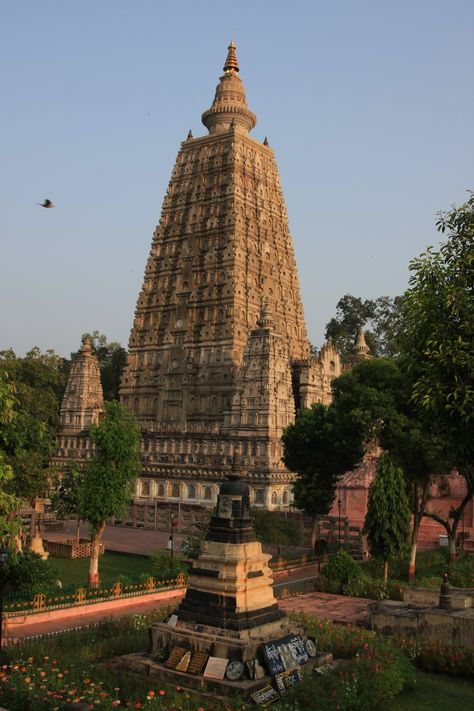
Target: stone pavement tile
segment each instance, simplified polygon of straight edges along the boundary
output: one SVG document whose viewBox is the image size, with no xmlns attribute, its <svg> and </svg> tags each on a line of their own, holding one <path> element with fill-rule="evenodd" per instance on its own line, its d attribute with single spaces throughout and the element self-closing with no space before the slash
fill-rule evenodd
<svg viewBox="0 0 474 711">
<path fill-rule="evenodd" d="M 282 608 L 287 612 L 301 612 L 305 614 L 312 615 L 333 621 L 337 623 L 346 624 L 368 625 L 368 606 L 372 601 L 366 599 L 356 598 L 351 598 L 318 592 L 297 597 L 287 598 L 279 601 Z"/>
</svg>

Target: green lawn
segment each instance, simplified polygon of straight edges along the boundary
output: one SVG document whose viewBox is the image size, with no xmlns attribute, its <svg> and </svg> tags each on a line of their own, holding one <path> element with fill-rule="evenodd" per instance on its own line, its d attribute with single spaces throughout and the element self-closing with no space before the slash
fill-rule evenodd
<svg viewBox="0 0 474 711">
<path fill-rule="evenodd" d="M 386 706 L 386 711 L 471 711 L 474 707 L 474 681 L 418 672 L 417 677 L 417 687 L 412 690 L 408 690 L 399 694 L 394 701 Z"/>
<path fill-rule="evenodd" d="M 138 577 L 141 573 L 148 573 L 150 569 L 149 557 L 144 556 L 115 552 L 106 552 L 100 557 L 99 566 L 99 571 L 101 578 L 104 582 L 114 582 L 119 575 L 124 575 L 134 578 Z M 75 585 L 82 585 L 87 583 L 89 563 L 89 558 L 75 559 L 73 560 L 62 558 L 51 557 L 49 559 L 58 572 L 58 577 L 62 582 L 64 586 Z"/>
</svg>

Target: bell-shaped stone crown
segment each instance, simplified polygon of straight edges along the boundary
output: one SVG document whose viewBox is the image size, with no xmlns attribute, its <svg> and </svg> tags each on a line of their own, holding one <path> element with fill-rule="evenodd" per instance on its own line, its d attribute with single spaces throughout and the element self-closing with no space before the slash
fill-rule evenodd
<svg viewBox="0 0 474 711">
<path fill-rule="evenodd" d="M 356 341 L 353 350 L 353 354 L 365 355 L 369 354 L 370 350 L 366 342 L 364 328 L 359 326 Z"/>
<path fill-rule="evenodd" d="M 208 130 L 210 134 L 226 131 L 232 126 L 247 133 L 256 125 L 256 116 L 248 108 L 244 86 L 238 75 L 239 69 L 237 60 L 235 43 L 231 42 L 228 48 L 228 53 L 224 68 L 224 74 L 220 79 L 211 107 L 202 114 L 202 121 Z"/>
</svg>

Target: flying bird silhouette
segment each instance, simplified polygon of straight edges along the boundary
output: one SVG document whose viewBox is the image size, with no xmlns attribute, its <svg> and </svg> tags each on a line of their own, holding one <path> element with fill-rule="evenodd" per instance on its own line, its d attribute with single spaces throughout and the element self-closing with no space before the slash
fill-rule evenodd
<svg viewBox="0 0 474 711">
<path fill-rule="evenodd" d="M 37 203 L 37 205 L 39 205 L 45 208 L 51 208 L 55 207 L 51 200 L 47 199 L 45 199 L 43 203 Z"/>
</svg>

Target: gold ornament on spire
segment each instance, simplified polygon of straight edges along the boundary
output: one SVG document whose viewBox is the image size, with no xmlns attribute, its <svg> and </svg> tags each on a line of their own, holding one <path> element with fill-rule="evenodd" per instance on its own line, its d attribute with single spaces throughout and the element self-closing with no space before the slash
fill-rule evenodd
<svg viewBox="0 0 474 711">
<path fill-rule="evenodd" d="M 227 57 L 226 62 L 223 68 L 224 72 L 229 73 L 233 73 L 235 74 L 239 72 L 239 70 L 236 53 L 236 46 L 232 40 L 228 47 L 228 53 Z"/>
</svg>

